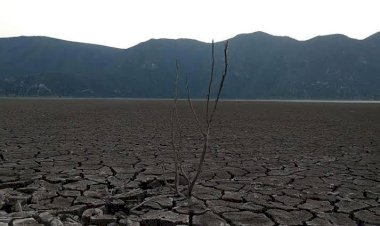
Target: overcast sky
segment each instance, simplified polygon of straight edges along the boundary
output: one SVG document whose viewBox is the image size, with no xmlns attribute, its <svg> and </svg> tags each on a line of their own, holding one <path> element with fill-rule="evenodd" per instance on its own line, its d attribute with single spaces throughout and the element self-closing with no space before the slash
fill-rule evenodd
<svg viewBox="0 0 380 226">
<path fill-rule="evenodd" d="M 0 0 L 0 37 L 8 37 L 24 35 L 48 36 L 68 40 L 99 44 L 123 48 L 129 47 L 152 38 L 189 38 L 209 42 L 213 39 L 219 41 L 227 39 L 241 33 L 250 33 L 256 31 L 263 31 L 275 35 L 285 35 L 301 40 L 306 40 L 318 35 L 341 33 L 353 38 L 362 39 L 380 30 L 380 0 L 231 0 L 70 0 Z"/>
</svg>

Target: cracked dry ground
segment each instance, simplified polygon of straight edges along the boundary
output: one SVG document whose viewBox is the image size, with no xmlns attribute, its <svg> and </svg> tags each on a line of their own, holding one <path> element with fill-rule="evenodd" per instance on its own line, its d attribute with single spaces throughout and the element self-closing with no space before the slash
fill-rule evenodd
<svg viewBox="0 0 380 226">
<path fill-rule="evenodd" d="M 169 182 L 173 180 L 173 167 L 170 143 L 170 101 L 91 100 L 18 99 L 0 99 L 0 225 L 187 225 L 188 219 L 185 201 L 169 195 L 171 191 L 164 184 L 164 178 Z M 210 211 L 193 217 L 193 225 L 380 225 L 380 171 L 380 104 L 248 102 L 221 102 L 212 133 L 211 150 L 208 154 L 203 174 L 194 192 L 194 203 Z M 199 155 L 200 136 L 186 104 L 181 102 L 179 108 L 184 129 L 183 150 L 181 154 L 184 171 L 193 172 Z M 204 111 L 200 101 L 194 101 L 198 112 Z M 144 201 L 149 200 L 136 209 L 131 208 Z"/>
</svg>

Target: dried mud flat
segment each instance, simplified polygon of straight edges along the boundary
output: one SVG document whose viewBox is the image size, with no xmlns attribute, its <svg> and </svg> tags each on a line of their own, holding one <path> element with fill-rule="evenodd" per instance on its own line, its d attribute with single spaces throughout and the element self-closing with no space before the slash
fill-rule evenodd
<svg viewBox="0 0 380 226">
<path fill-rule="evenodd" d="M 173 165 L 170 141 L 170 101 L 21 99 L 0 99 L 0 226 L 9 225 L 186 225 L 189 220 L 184 202 L 168 195 L 172 192 L 163 182 L 173 180 Z M 208 211 L 193 218 L 193 225 L 380 225 L 380 104 L 248 102 L 222 102 L 219 108 L 212 133 L 211 150 L 208 154 L 202 178 L 196 186 L 193 201 Z M 180 110 L 184 132 L 182 159 L 185 172 L 194 172 L 199 152 L 200 136 L 188 108 L 185 103 L 180 103 Z M 195 102 L 196 110 L 202 112 L 201 102 Z M 145 200 L 139 208 L 131 209 Z"/>
</svg>

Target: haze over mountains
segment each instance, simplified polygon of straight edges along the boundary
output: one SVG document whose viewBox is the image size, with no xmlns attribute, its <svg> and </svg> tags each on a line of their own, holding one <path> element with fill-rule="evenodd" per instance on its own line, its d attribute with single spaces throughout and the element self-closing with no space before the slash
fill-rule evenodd
<svg viewBox="0 0 380 226">
<path fill-rule="evenodd" d="M 168 39 L 153 39 L 128 49 L 120 49 L 96 45 L 71 42 L 45 37 L 17 37 L 13 38 L 0 38 L 0 95 L 17 96 L 58 96 L 81 97 L 129 97 L 152 98 L 172 98 L 175 76 L 175 61 L 179 60 L 181 75 L 188 74 L 191 92 L 193 97 L 205 97 L 211 62 L 211 44 L 187 39 L 172 40 Z M 299 41 L 286 37 L 272 36 L 261 31 L 250 34 L 243 34 L 230 39 L 229 52 L 229 72 L 223 92 L 222 98 L 243 99 L 345 99 L 380 100 L 380 32 L 362 40 L 355 40 L 342 35 L 321 36 L 305 41 Z M 223 42 L 216 43 L 216 75 L 220 74 L 223 63 Z"/>
</svg>

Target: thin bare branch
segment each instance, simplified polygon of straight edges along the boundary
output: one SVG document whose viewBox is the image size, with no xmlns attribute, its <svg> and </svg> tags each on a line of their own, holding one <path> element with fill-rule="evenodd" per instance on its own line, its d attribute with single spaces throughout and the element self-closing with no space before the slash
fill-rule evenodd
<svg viewBox="0 0 380 226">
<path fill-rule="evenodd" d="M 183 140 L 182 131 L 182 126 L 181 121 L 179 117 L 178 109 L 177 105 L 178 97 L 179 77 L 179 65 L 177 60 L 176 62 L 176 89 L 175 93 L 176 99 L 174 105 L 174 109 L 175 117 L 177 122 L 178 134 L 178 144 L 179 148 L 178 148 L 176 153 L 177 155 L 177 159 L 178 163 L 180 162 L 179 151 L 180 148 L 182 148 L 182 138 Z"/>
<path fill-rule="evenodd" d="M 197 169 L 196 173 L 194 177 L 189 185 L 188 192 L 188 198 L 190 198 L 192 194 L 192 191 L 197 180 L 200 175 L 205 158 L 205 157 L 208 147 L 209 134 L 207 132 L 205 139 L 204 137 L 203 147 L 201 155 Z"/>
<path fill-rule="evenodd" d="M 172 134 L 172 145 L 173 153 L 175 168 L 175 183 L 174 188 L 177 193 L 178 189 L 179 180 L 178 177 L 179 179 L 178 173 L 179 175 L 178 166 L 179 162 L 178 157 L 178 150 L 175 144 L 175 136 L 173 131 Z M 173 129 L 173 126 L 172 127 Z"/>
<path fill-rule="evenodd" d="M 178 190 L 180 189 L 176 189 L 172 186 L 171 186 L 165 177 L 166 176 L 163 176 L 164 182 L 167 187 L 176 193 L 176 195 L 177 195 L 183 198 L 187 198 L 186 197 L 181 191 Z M 163 171 L 163 175 L 167 174 L 166 173 L 165 167 L 163 163 L 162 167 Z"/>
<path fill-rule="evenodd" d="M 209 128 L 212 122 L 213 118 L 213 117 L 216 111 L 217 106 L 220 98 L 220 96 L 224 83 L 227 74 L 228 64 L 228 59 L 227 55 L 228 45 L 228 40 L 227 40 L 224 45 L 224 68 L 220 84 L 219 85 L 218 91 L 217 94 L 215 101 L 214 107 L 209 120 L 208 126 Z"/>
<path fill-rule="evenodd" d="M 154 200 L 155 199 L 166 197 L 171 197 L 174 195 L 157 195 L 159 196 L 155 196 L 148 198 L 142 202 L 135 206 L 130 209 L 129 211 L 131 211 L 135 210 L 140 207 L 149 202 Z"/>
<path fill-rule="evenodd" d="M 193 115 L 197 123 L 197 125 L 200 131 L 204 138 L 206 136 L 205 132 L 203 130 L 201 122 L 200 122 L 198 117 L 194 109 L 191 98 L 190 97 L 190 93 L 188 81 L 188 77 L 186 73 L 185 78 L 186 84 L 187 96 L 187 100 L 190 107 Z"/>
<path fill-rule="evenodd" d="M 215 113 L 220 96 L 222 88 L 223 88 L 224 81 L 227 74 L 228 62 L 227 58 L 228 40 L 225 44 L 224 49 L 224 56 L 225 60 L 224 69 L 219 87 L 215 101 L 214 107 L 209 120 L 207 124 L 207 129 L 205 135 L 204 133 L 203 147 L 200 159 L 198 165 L 196 173 L 189 186 L 188 191 L 188 196 L 190 199 L 195 184 L 202 171 L 203 164 L 205 160 L 205 156 L 207 151 L 209 148 L 209 143 L 208 145 L 209 140 L 209 136 L 212 120 Z"/>
<path fill-rule="evenodd" d="M 168 183 L 166 177 L 165 176 L 166 172 L 165 168 L 164 163 L 162 164 L 163 174 L 162 172 L 164 182 L 167 187 L 173 191 L 176 192 L 175 188 Z"/>
<path fill-rule="evenodd" d="M 207 99 L 206 106 L 206 118 L 207 126 L 209 123 L 209 106 L 211 91 L 212 81 L 213 83 L 214 71 L 215 58 L 214 47 L 214 40 L 212 40 L 212 55 L 211 72 L 208 87 Z"/>
<path fill-rule="evenodd" d="M 178 129 L 181 137 L 182 129 L 181 123 L 179 117 L 177 103 L 178 99 L 178 95 L 179 79 L 179 65 L 177 60 L 176 63 L 176 84 L 175 93 L 174 106 L 175 114 L 177 122 Z"/>
<path fill-rule="evenodd" d="M 174 121 L 174 117 L 176 117 L 177 119 L 177 124 L 178 126 L 178 112 L 177 108 L 178 92 L 179 69 L 178 65 L 178 61 L 176 61 L 176 75 L 175 94 L 173 108 L 171 118 L 171 122 L 172 140 L 172 144 L 174 157 L 175 169 L 175 183 L 174 187 L 176 192 L 178 193 L 179 179 L 179 173 L 178 169 L 179 169 L 178 165 L 179 163 L 178 154 L 178 150 L 175 143 L 175 134 Z M 181 132 L 180 130 L 179 133 L 181 133 Z M 181 136 L 181 134 L 180 134 L 180 138 Z"/>
<path fill-rule="evenodd" d="M 190 180 L 188 176 L 184 171 L 181 164 L 180 163 L 179 168 L 180 170 L 185 179 L 187 184 L 191 183 L 190 182 Z"/>
<path fill-rule="evenodd" d="M 186 196 L 181 192 L 180 192 L 178 188 L 176 190 L 174 187 L 170 185 L 165 176 L 166 172 L 164 164 L 164 162 L 162 166 L 163 172 L 163 178 L 165 185 L 166 186 L 171 190 L 175 192 L 178 196 L 185 198 Z"/>
<path fill-rule="evenodd" d="M 175 189 L 178 195 L 183 195 L 178 189 L 179 185 L 179 170 L 188 182 L 188 190 L 187 197 L 190 201 L 192 196 L 192 192 L 195 185 L 201 173 L 207 151 L 209 148 L 209 137 L 212 121 L 215 114 L 220 97 L 221 93 L 227 73 L 228 65 L 227 51 L 228 49 L 228 40 L 224 46 L 224 68 L 219 86 L 212 110 L 210 114 L 210 100 L 212 85 L 214 77 L 215 57 L 214 45 L 214 41 L 212 41 L 212 59 L 210 79 L 209 79 L 207 96 L 206 109 L 206 118 L 207 126 L 205 131 L 202 125 L 194 108 L 190 95 L 189 83 L 187 73 L 185 77 L 187 96 L 187 101 L 189 105 L 198 127 L 203 137 L 203 145 L 201 154 L 197 168 L 194 177 L 190 179 L 184 171 L 179 161 L 179 151 L 182 147 L 181 141 L 182 137 L 181 132 L 182 131 L 177 107 L 178 91 L 179 69 L 178 61 L 176 64 L 176 85 L 174 103 L 171 119 L 172 125 L 172 142 L 174 154 L 175 166 Z M 174 118 L 176 118 L 179 131 L 180 135 L 179 137 L 180 139 L 178 149 L 176 143 L 176 136 L 175 131 Z M 167 184 L 166 179 L 165 182 Z"/>
</svg>

